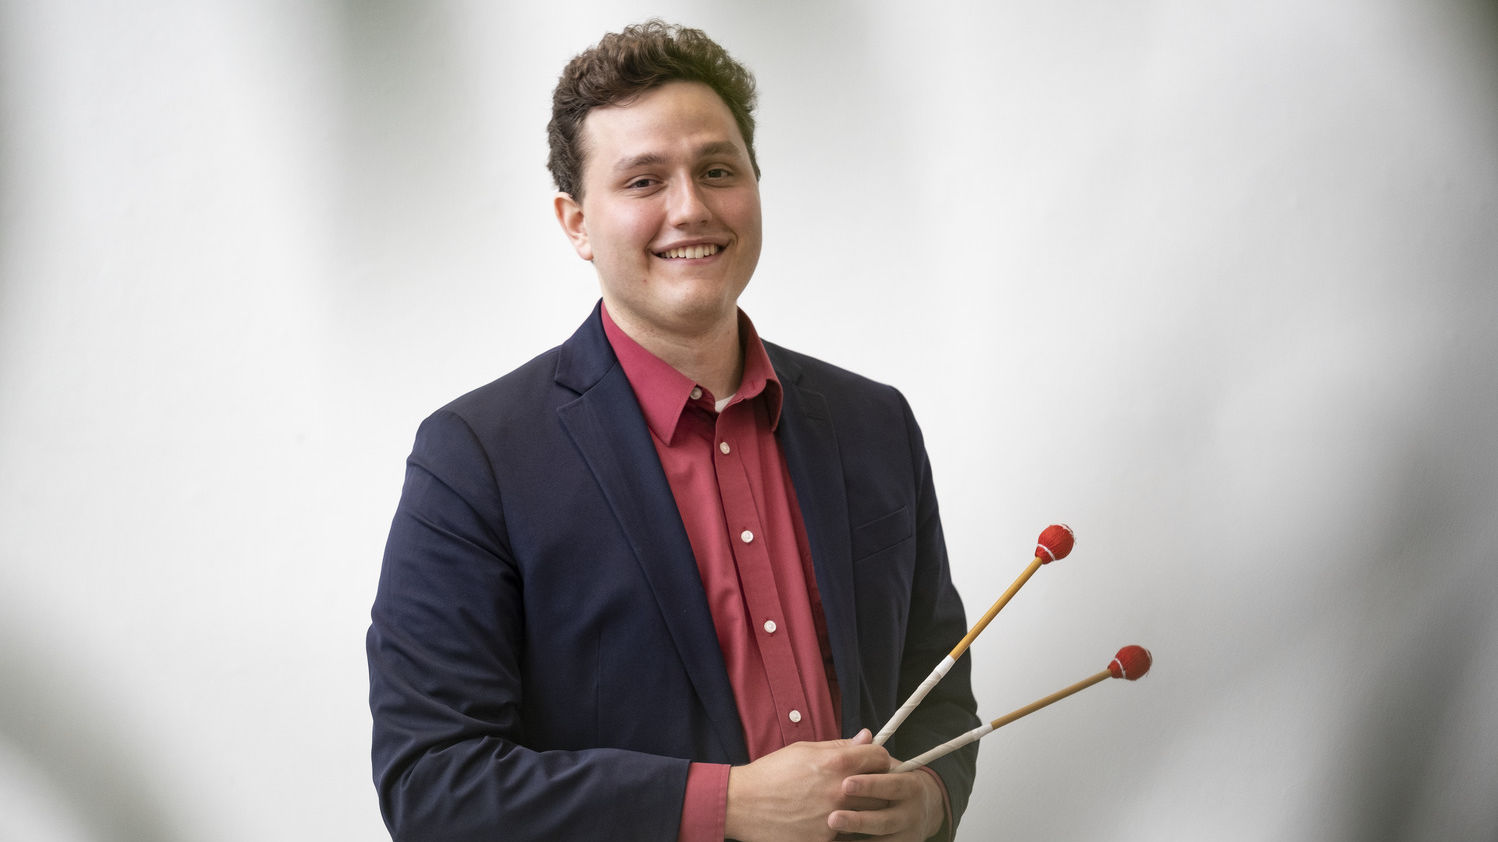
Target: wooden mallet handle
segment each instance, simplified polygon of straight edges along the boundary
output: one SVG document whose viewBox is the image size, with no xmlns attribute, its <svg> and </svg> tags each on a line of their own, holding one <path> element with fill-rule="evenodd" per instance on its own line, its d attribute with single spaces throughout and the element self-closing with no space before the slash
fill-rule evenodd
<svg viewBox="0 0 1498 842">
<path fill-rule="evenodd" d="M 892 772 L 904 772 L 913 770 L 975 741 L 1001 727 L 1111 677 L 1137 680 L 1149 671 L 1152 661 L 1150 653 L 1142 647 L 1131 645 L 1120 650 L 1107 668 L 1089 677 L 961 735 L 895 767 Z"/>
<path fill-rule="evenodd" d="M 1039 536 L 1034 557 L 1025 570 L 1010 586 L 906 700 L 874 738 L 874 745 L 883 745 L 930 691 L 950 670 L 977 637 L 1042 565 L 1067 557 L 1075 544 L 1075 536 L 1070 527 L 1064 524 L 1054 524 L 1046 528 Z"/>
</svg>

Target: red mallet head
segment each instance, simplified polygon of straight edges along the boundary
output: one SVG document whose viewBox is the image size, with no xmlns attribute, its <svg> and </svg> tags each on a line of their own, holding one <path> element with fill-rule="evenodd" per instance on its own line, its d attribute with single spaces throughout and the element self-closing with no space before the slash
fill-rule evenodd
<svg viewBox="0 0 1498 842">
<path fill-rule="evenodd" d="M 1139 645 L 1130 645 L 1121 648 L 1108 666 L 1108 670 L 1113 678 L 1124 678 L 1132 681 L 1144 676 L 1152 666 L 1152 657 L 1149 651 Z"/>
<path fill-rule="evenodd" d="M 1075 542 L 1075 536 L 1070 527 L 1064 524 L 1055 524 L 1048 527 L 1040 534 L 1034 556 L 1044 564 L 1065 558 L 1073 549 Z"/>
</svg>

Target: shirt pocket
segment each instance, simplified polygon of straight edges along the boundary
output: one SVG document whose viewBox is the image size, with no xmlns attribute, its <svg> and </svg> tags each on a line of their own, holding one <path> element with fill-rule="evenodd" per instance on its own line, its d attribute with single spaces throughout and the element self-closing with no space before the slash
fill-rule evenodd
<svg viewBox="0 0 1498 842">
<path fill-rule="evenodd" d="M 857 562 L 910 539 L 914 536 L 914 519 L 910 509 L 903 506 L 895 511 L 864 524 L 853 529 L 851 540 L 853 561 Z"/>
</svg>

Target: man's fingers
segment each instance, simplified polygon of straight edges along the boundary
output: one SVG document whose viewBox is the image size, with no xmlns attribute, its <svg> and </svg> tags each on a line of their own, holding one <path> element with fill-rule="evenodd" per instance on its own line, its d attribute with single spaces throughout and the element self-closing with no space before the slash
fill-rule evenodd
<svg viewBox="0 0 1498 842">
<path fill-rule="evenodd" d="M 926 772 L 914 771 L 906 773 L 883 773 L 850 776 L 842 781 L 842 795 L 849 801 L 865 799 L 875 800 L 884 806 L 871 810 L 856 808 L 836 810 L 828 816 L 829 827 L 840 833 L 853 833 L 889 837 L 893 840 L 922 840 L 940 828 L 943 814 L 938 786 Z"/>
<path fill-rule="evenodd" d="M 911 776 L 926 774 L 921 772 L 894 774 L 885 773 L 855 775 L 844 779 L 842 788 L 844 795 L 887 801 L 898 801 L 913 797 L 919 794 L 920 781 Z"/>
<path fill-rule="evenodd" d="M 886 836 L 901 829 L 899 818 L 892 809 L 862 811 L 844 810 L 835 811 L 828 816 L 828 827 L 839 833 L 875 836 Z"/>
<path fill-rule="evenodd" d="M 840 800 L 838 806 L 839 810 L 858 811 L 864 811 L 879 810 L 888 807 L 890 802 L 881 799 L 854 797 L 848 796 Z"/>
</svg>

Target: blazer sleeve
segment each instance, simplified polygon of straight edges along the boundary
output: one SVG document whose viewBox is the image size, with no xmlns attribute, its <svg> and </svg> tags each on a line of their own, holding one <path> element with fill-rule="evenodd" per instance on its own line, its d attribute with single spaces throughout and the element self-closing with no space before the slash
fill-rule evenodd
<svg viewBox="0 0 1498 842">
<path fill-rule="evenodd" d="M 931 468 L 920 430 L 906 400 L 900 399 L 914 473 L 916 500 L 915 523 L 915 566 L 899 668 L 898 702 L 908 697 L 967 631 L 963 605 L 951 577 Z M 971 689 L 971 657 L 966 652 L 901 726 L 889 744 L 892 754 L 901 759 L 914 756 L 978 726 L 976 702 Z M 959 820 L 966 808 L 975 777 L 978 744 L 974 743 L 929 764 L 945 784 L 954 821 Z"/>
<path fill-rule="evenodd" d="M 687 760 L 616 748 L 528 749 L 522 702 L 524 611 L 522 575 L 510 550 L 499 487 L 480 439 L 460 416 L 443 410 L 422 423 L 409 459 L 402 496 L 391 528 L 367 636 L 374 777 L 382 812 L 394 840 L 675 839 L 689 764 Z"/>
</svg>

